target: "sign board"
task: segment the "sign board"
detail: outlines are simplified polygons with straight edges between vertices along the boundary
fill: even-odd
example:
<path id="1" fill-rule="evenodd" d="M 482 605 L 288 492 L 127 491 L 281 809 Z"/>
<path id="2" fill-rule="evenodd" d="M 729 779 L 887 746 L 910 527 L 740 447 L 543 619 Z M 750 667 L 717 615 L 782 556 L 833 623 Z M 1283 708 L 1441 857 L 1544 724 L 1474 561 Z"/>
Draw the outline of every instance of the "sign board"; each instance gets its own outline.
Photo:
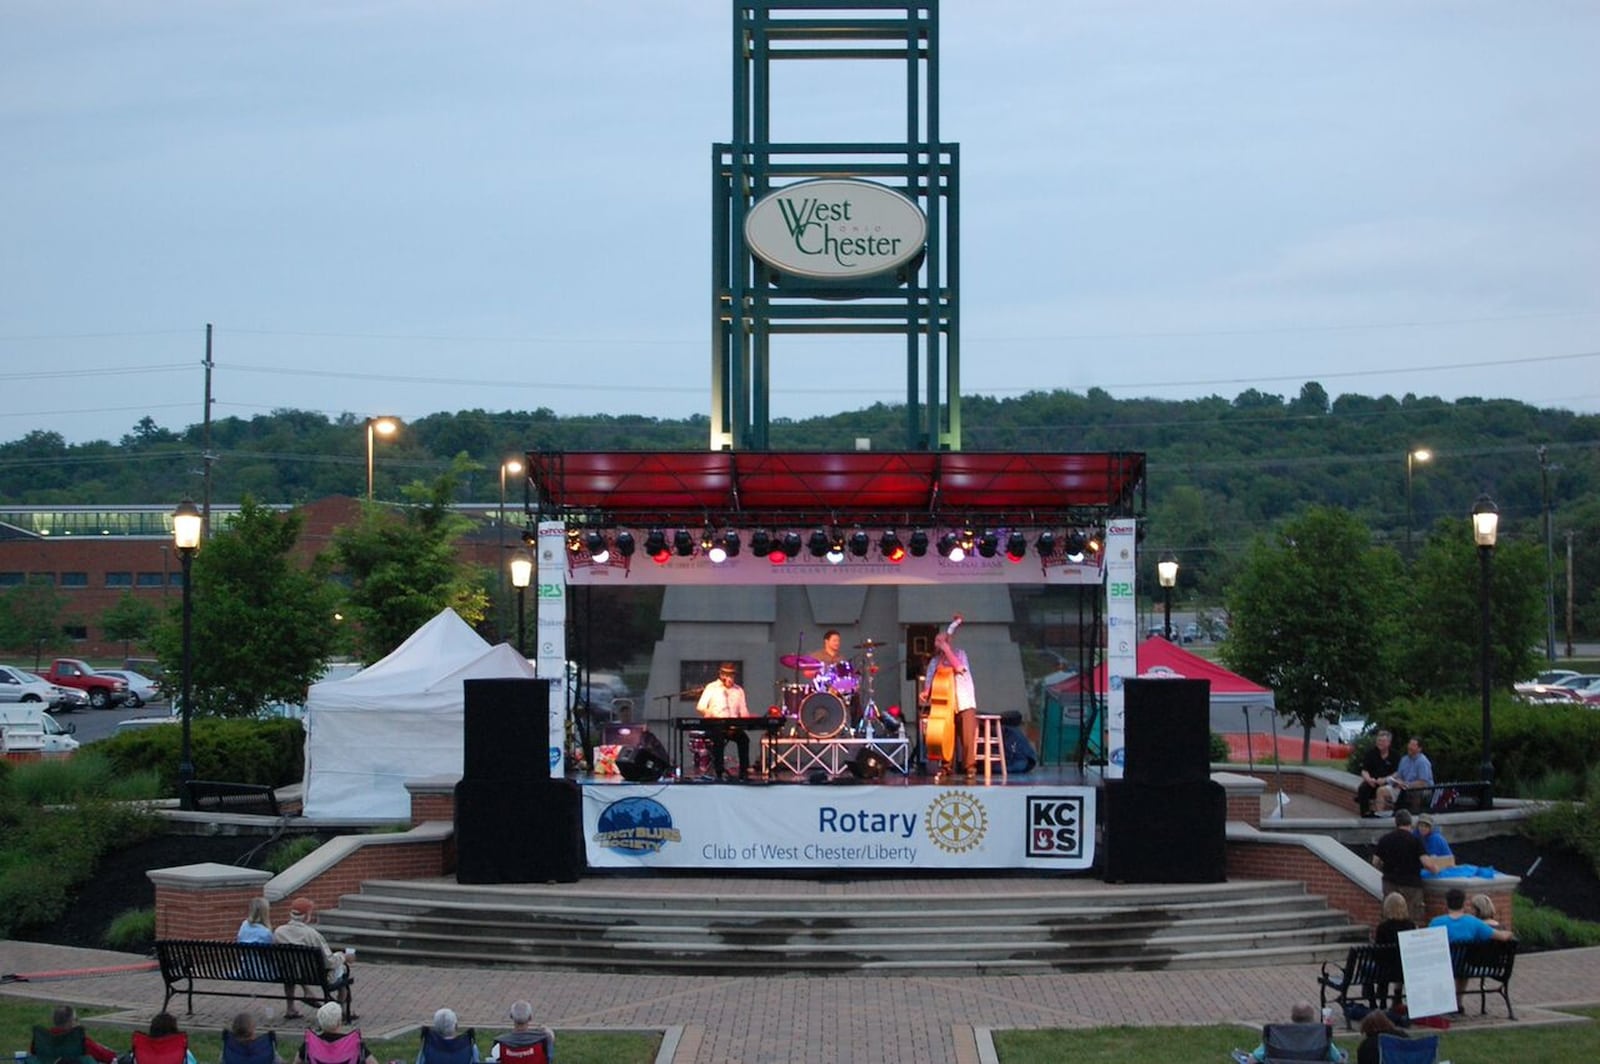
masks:
<path id="1" fill-rule="evenodd" d="M 853 179 L 824 179 L 800 182 L 775 190 L 754 204 L 745 220 L 745 239 L 750 251 L 764 262 L 783 273 L 821 280 L 837 280 L 881 274 L 905 265 L 922 252 L 927 238 L 927 219 L 912 200 L 887 186 Z"/>

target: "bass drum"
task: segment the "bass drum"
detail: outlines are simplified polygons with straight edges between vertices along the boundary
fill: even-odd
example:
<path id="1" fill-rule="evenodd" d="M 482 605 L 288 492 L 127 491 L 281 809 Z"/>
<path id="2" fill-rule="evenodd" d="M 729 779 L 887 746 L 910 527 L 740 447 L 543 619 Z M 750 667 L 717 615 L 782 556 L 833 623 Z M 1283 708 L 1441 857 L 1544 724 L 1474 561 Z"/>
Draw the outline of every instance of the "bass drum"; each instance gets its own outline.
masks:
<path id="1" fill-rule="evenodd" d="M 844 730 L 848 722 L 848 715 L 844 703 L 832 693 L 818 691 L 805 698 L 800 711 L 800 722 L 807 735 L 814 739 L 827 739 L 835 737 Z"/>

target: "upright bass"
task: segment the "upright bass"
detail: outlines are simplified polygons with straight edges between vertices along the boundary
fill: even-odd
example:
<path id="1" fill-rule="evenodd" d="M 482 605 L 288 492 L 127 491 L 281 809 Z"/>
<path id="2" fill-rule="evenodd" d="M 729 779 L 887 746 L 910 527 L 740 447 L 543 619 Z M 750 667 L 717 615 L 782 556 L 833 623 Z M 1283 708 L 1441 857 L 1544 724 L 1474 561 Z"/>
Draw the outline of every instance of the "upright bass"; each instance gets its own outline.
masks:
<path id="1" fill-rule="evenodd" d="M 957 704 L 954 670 L 940 649 L 935 659 L 930 659 L 930 665 L 937 663 L 929 688 L 928 704 L 924 720 L 925 728 L 925 741 L 924 758 L 936 758 L 946 766 L 954 762 L 956 750 L 956 734 L 955 719 Z M 946 635 L 955 633 L 962 623 L 962 615 L 956 614 L 946 631 Z"/>

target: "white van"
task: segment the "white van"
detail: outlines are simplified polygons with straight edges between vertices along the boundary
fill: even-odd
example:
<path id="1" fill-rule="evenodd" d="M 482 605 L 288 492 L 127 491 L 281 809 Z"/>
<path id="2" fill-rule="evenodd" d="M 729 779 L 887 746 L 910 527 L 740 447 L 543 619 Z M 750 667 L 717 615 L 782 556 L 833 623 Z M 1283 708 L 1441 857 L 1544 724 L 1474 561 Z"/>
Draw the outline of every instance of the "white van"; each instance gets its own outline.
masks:
<path id="1" fill-rule="evenodd" d="M 78 749 L 79 743 L 73 736 L 76 726 L 70 723 L 63 725 L 45 711 L 41 703 L 27 702 L 0 705 L 0 749 L 9 752 L 37 751 L 47 754 L 69 754 Z"/>

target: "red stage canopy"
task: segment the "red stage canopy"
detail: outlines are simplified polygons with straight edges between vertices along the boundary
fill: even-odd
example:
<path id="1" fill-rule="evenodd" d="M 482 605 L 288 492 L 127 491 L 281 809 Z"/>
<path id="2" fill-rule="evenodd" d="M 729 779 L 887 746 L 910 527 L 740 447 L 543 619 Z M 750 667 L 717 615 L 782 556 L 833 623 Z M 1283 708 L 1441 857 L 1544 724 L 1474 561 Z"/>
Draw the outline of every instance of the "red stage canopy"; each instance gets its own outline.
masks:
<path id="1" fill-rule="evenodd" d="M 603 452 L 529 452 L 527 474 L 541 510 L 550 516 L 593 524 L 714 524 L 730 526 L 801 522 L 884 524 L 954 521 L 1003 525 L 1067 524 L 1133 515 L 1146 468 L 1143 453 L 837 452 L 665 452 L 611 451 Z"/>

